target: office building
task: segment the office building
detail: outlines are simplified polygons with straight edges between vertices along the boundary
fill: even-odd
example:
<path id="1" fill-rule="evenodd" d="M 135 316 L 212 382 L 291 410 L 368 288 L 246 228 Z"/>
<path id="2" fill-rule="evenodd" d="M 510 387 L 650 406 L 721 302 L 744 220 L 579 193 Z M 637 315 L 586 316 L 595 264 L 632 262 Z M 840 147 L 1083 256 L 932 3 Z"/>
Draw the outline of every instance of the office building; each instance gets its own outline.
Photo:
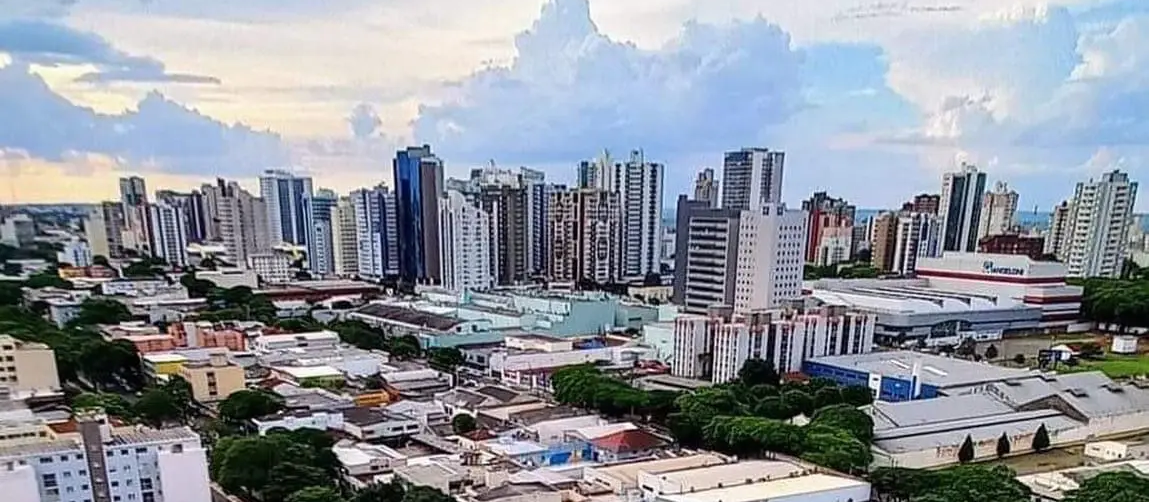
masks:
<path id="1" fill-rule="evenodd" d="M 601 284 L 612 282 L 618 279 L 621 265 L 619 245 L 620 215 L 618 193 L 592 189 L 575 189 L 552 193 L 549 219 L 552 250 L 549 276 L 552 281 L 576 282 L 586 280 Z"/>
<path id="2" fill-rule="evenodd" d="M 473 198 L 477 208 L 489 216 L 489 263 L 490 272 L 497 284 L 504 285 L 520 284 L 526 282 L 531 275 L 528 266 L 531 226 L 528 220 L 530 214 L 528 190 L 519 183 L 518 177 L 512 175 L 509 182 L 496 184 L 492 183 L 481 184 Z"/>
<path id="3" fill-rule="evenodd" d="M 836 198 L 829 196 L 827 192 L 815 192 L 812 197 L 802 202 L 802 210 L 807 213 L 809 230 L 806 261 L 813 263 L 818 261 L 818 254 L 823 251 L 822 240 L 824 227 L 852 227 L 854 223 L 856 208 L 843 199 Z M 839 232 L 831 231 L 830 235 L 840 237 Z M 849 250 L 842 261 L 849 260 Z"/>
<path id="4" fill-rule="evenodd" d="M 148 239 L 151 256 L 164 260 L 167 264 L 176 267 L 186 267 L 188 263 L 187 216 L 182 207 L 169 205 L 162 202 L 147 205 L 148 213 Z"/>
<path id="5" fill-rule="evenodd" d="M 624 164 L 617 165 L 621 210 L 621 229 L 622 277 L 635 279 L 644 277 L 650 273 L 658 273 L 660 269 L 659 241 L 660 243 L 664 181 L 664 165 L 646 161 L 641 150 L 632 152 L 629 160 Z"/>
<path id="6" fill-rule="evenodd" d="M 972 165 L 963 163 L 960 171 L 946 173 L 943 177 L 943 184 L 940 202 L 940 216 L 942 227 L 942 250 L 947 251 L 972 252 L 976 250 L 978 235 L 978 225 L 981 220 L 982 206 L 985 191 L 986 175 Z"/>
<path id="7" fill-rule="evenodd" d="M 1059 257 L 1067 266 L 1069 277 L 1104 277 L 1115 278 L 1120 276 L 1127 249 L 1129 227 L 1132 222 L 1138 184 L 1130 180 L 1128 174 L 1116 170 L 1105 174 L 1099 179 L 1077 184 L 1070 207 L 1066 241 Z"/>
<path id="8" fill-rule="evenodd" d="M 763 204 L 778 204 L 782 202 L 781 197 L 785 153 L 764 148 L 745 148 L 739 151 L 733 151 L 725 153 L 721 188 L 722 198 L 721 204 L 724 209 L 745 210 L 759 210 Z"/>
<path id="9" fill-rule="evenodd" d="M 37 428 L 43 433 L 31 438 L 0 440 L 0 491 L 6 500 L 25 502 L 128 502 L 204 502 L 212 499 L 206 453 L 197 434 L 187 427 L 156 430 L 136 426 L 113 427 L 104 416 L 89 412 L 77 415 L 78 432 L 53 433 L 29 412 L 20 417 L 18 425 L 28 428 Z"/>
<path id="10" fill-rule="evenodd" d="M 335 274 L 335 240 L 333 229 L 335 214 L 335 208 L 339 200 L 335 192 L 329 189 L 318 189 L 312 200 L 312 237 L 309 241 L 308 250 L 308 259 L 311 272 L 321 276 Z"/>
<path id="11" fill-rule="evenodd" d="M 941 202 L 941 196 L 937 194 L 920 194 L 915 196 L 912 200 L 903 205 L 902 210 L 904 211 L 934 215 L 938 215 Z"/>
<path id="12" fill-rule="evenodd" d="M 705 202 L 712 208 L 718 207 L 719 203 L 719 182 L 715 177 L 715 171 L 711 168 L 706 168 L 699 172 L 695 181 L 693 200 Z"/>
<path id="13" fill-rule="evenodd" d="M 1005 234 L 983 237 L 979 242 L 978 253 L 1014 255 L 1024 255 L 1036 260 L 1041 260 L 1044 256 L 1045 239 L 1037 236 L 1023 236 L 1015 234 Z"/>
<path id="14" fill-rule="evenodd" d="M 1070 207 L 1068 201 L 1063 201 L 1062 203 L 1054 207 L 1050 217 L 1050 225 L 1045 238 L 1044 247 L 1044 253 L 1055 256 L 1058 260 L 1062 260 L 1070 232 Z"/>
<path id="15" fill-rule="evenodd" d="M 246 263 L 249 255 L 270 249 L 271 238 L 268 226 L 269 222 L 265 200 L 254 196 L 245 190 L 236 182 L 217 179 L 215 185 L 205 184 L 200 188 L 208 213 L 212 216 L 205 228 L 208 237 L 223 244 L 227 255 L 235 263 L 241 265 Z"/>
<path id="16" fill-rule="evenodd" d="M 491 269 L 491 217 L 483 210 L 470 204 L 460 192 L 450 190 L 440 202 L 439 227 L 442 234 L 440 255 L 442 267 L 440 274 L 443 287 L 456 291 L 481 291 L 489 289 L 495 284 Z"/>
<path id="17" fill-rule="evenodd" d="M 996 182 L 993 191 L 984 194 L 978 233 L 979 239 L 988 236 L 1001 235 L 1015 232 L 1016 213 L 1018 202 L 1018 192 L 1009 189 L 1005 182 Z"/>
<path id="18" fill-rule="evenodd" d="M 268 236 L 270 245 L 289 244 L 306 247 L 311 252 L 313 221 L 312 205 L 313 191 L 311 177 L 299 177 L 285 170 L 267 170 L 260 178 L 260 194 L 266 206 Z"/>
<path id="19" fill-rule="evenodd" d="M 107 258 L 120 258 L 123 253 L 122 239 L 123 227 L 123 205 L 112 202 L 101 202 L 95 206 L 84 221 L 85 238 L 91 247 L 93 255 L 103 256 Z"/>
<path id="20" fill-rule="evenodd" d="M 337 203 L 331 220 L 333 244 L 333 258 L 334 274 L 341 277 L 357 276 L 359 262 L 357 234 L 357 222 L 354 199 L 350 197 L 340 197 Z"/>
<path id="21" fill-rule="evenodd" d="M 148 224 L 148 200 L 145 181 L 142 177 L 133 176 L 119 179 L 123 219 L 122 236 L 122 246 L 143 255 L 149 255 Z"/>
<path id="22" fill-rule="evenodd" d="M 355 222 L 357 269 L 360 276 L 380 279 L 399 275 L 399 228 L 395 194 L 385 185 L 381 184 L 372 189 L 364 189 L 353 191 L 350 196 Z"/>
<path id="23" fill-rule="evenodd" d="M 0 335 L 0 360 L 5 363 L 0 365 L 0 387 L 5 387 L 20 396 L 52 394 L 61 391 L 54 351 L 45 344 L 26 342 L 8 335 Z"/>
<path id="24" fill-rule="evenodd" d="M 679 195 L 676 208 L 674 283 L 673 303 L 684 306 L 686 312 L 704 314 L 714 305 L 733 305 L 738 246 L 738 233 L 741 211 L 711 207 L 708 201 L 688 199 L 686 195 Z"/>
<path id="25" fill-rule="evenodd" d="M 421 147 L 411 147 L 397 152 L 393 165 L 396 188 L 396 202 L 398 229 L 399 275 L 402 281 L 409 284 L 441 283 L 439 274 L 442 269 L 440 259 L 439 201 L 444 190 L 443 165 L 441 160 L 433 154 L 428 144 Z"/>

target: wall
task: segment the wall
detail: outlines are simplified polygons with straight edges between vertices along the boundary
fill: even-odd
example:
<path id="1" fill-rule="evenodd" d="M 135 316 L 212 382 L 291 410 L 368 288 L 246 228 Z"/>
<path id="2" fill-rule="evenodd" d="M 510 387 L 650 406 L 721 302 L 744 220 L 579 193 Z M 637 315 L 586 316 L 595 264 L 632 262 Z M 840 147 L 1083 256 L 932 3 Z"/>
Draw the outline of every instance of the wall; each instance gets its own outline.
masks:
<path id="1" fill-rule="evenodd" d="M 163 489 L 163 502 L 203 502 L 212 500 L 207 463 L 205 452 L 202 448 L 186 449 L 181 453 L 174 453 L 170 451 L 159 453 L 157 459 L 160 472 L 160 485 Z"/>
<path id="2" fill-rule="evenodd" d="M 674 325 L 669 323 L 651 323 L 642 327 L 642 342 L 654 348 L 655 352 L 655 356 L 660 362 L 669 363 L 672 359 L 674 348 Z"/>
<path id="3" fill-rule="evenodd" d="M 13 352 L 17 379 L 16 390 L 60 390 L 60 385 L 54 352 L 50 349 L 25 348 Z"/>

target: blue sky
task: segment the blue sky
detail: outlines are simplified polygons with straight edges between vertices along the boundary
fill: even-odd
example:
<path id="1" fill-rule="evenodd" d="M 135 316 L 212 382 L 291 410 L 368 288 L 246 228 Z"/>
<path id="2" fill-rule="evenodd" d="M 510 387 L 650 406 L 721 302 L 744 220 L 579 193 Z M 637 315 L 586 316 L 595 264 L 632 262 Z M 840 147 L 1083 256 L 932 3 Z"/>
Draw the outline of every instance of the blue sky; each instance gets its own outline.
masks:
<path id="1" fill-rule="evenodd" d="M 814 190 L 828 190 L 865 207 L 894 206 L 914 193 L 938 190 L 941 174 L 966 159 L 1021 192 L 1023 209 L 1046 208 L 1071 194 L 1074 183 L 1116 167 L 1143 178 L 1149 132 L 1149 2 L 1124 0 L 907 0 L 884 2 L 865 0 L 307 0 L 0 0 L 0 169 L 6 181 L 0 201 L 92 201 L 115 196 L 115 178 L 126 173 L 146 175 L 154 187 L 189 188 L 218 175 L 249 181 L 265 166 L 292 166 L 315 175 L 318 184 L 342 191 L 390 180 L 390 156 L 401 144 L 431 142 L 456 176 L 489 162 L 543 168 L 557 181 L 568 181 L 578 160 L 595 156 L 603 147 L 621 153 L 636 147 L 668 166 L 667 206 L 702 167 L 719 167 L 723 150 L 762 145 L 788 151 L 785 198 L 795 204 Z"/>

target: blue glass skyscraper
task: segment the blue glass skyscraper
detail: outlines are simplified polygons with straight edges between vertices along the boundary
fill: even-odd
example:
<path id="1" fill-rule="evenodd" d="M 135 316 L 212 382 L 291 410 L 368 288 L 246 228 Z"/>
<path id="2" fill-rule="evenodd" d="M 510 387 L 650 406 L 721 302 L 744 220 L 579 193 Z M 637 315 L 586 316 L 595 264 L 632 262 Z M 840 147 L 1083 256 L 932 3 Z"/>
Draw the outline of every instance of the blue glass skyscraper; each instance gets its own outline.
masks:
<path id="1" fill-rule="evenodd" d="M 429 145 L 411 147 L 397 152 L 393 165 L 396 190 L 396 205 L 398 220 L 399 260 L 399 279 L 408 284 L 437 284 L 441 282 L 440 237 L 438 219 L 438 209 L 443 190 L 443 165 L 441 160 L 434 156 Z"/>

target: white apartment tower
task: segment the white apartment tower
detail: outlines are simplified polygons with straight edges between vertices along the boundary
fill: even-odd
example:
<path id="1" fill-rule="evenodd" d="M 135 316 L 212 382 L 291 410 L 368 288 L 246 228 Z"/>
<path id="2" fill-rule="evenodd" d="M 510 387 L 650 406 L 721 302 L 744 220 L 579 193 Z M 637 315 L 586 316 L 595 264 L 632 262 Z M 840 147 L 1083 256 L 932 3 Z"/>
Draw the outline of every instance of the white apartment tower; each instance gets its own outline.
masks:
<path id="1" fill-rule="evenodd" d="M 172 266 L 186 267 L 188 263 L 187 250 L 188 243 L 187 228 L 187 215 L 183 207 L 169 205 L 163 202 L 148 205 L 148 241 L 152 256 L 163 260 Z"/>
<path id="2" fill-rule="evenodd" d="M 312 235 L 308 245 L 308 262 L 313 273 L 321 275 L 335 274 L 335 240 L 334 229 L 335 209 L 339 199 L 333 190 L 320 188 L 312 199 Z"/>
<path id="3" fill-rule="evenodd" d="M 148 235 L 148 200 L 145 180 L 140 177 L 133 176 L 119 179 L 123 223 L 121 237 L 121 245 L 126 249 L 134 250 L 147 255 L 149 242 Z"/>
<path id="4" fill-rule="evenodd" d="M 333 241 L 333 263 L 335 275 L 343 277 L 354 276 L 358 274 L 358 259 L 357 223 L 354 200 L 350 197 L 342 197 L 337 201 L 331 221 L 331 230 Z"/>
<path id="5" fill-rule="evenodd" d="M 1066 241 L 1060 257 L 1067 267 L 1067 275 L 1071 277 L 1120 277 L 1128 239 L 1128 230 L 1133 218 L 1133 212 L 1138 184 L 1130 180 L 1127 173 L 1116 170 L 1105 174 L 1098 180 L 1077 184 L 1071 206 Z"/>
<path id="6" fill-rule="evenodd" d="M 936 216 L 926 213 L 907 212 L 897 215 L 891 272 L 902 274 L 910 274 L 915 271 L 918 258 L 940 256 L 940 224 Z"/>
<path id="7" fill-rule="evenodd" d="M 491 218 L 487 213 L 469 203 L 463 195 L 457 191 L 448 191 L 440 203 L 439 213 L 441 237 L 440 241 L 441 271 L 442 284 L 445 288 L 456 291 L 482 291 L 493 287 L 494 281 L 490 266 L 491 247 L 490 236 Z"/>
<path id="8" fill-rule="evenodd" d="M 986 175 L 972 165 L 963 163 L 960 171 L 946 173 L 943 177 L 943 182 L 939 213 L 942 226 L 942 251 L 976 252 L 978 239 L 978 226 L 981 220 L 981 212 L 985 189 Z"/>
<path id="9" fill-rule="evenodd" d="M 380 279 L 399 274 L 398 222 L 395 193 L 386 186 L 381 184 L 371 189 L 354 190 L 349 197 L 355 221 L 354 225 L 358 275 Z"/>
<path id="10" fill-rule="evenodd" d="M 722 208 L 738 210 L 759 210 L 763 204 L 780 204 L 785 156 L 784 152 L 774 151 L 764 148 L 746 148 L 725 153 L 721 191 L 722 195 Z"/>
<path id="11" fill-rule="evenodd" d="M 1001 235 L 1010 233 L 1014 228 L 1019 197 L 1017 192 L 1009 189 L 1005 182 L 996 182 L 994 190 L 985 194 L 982 206 L 978 233 L 979 239 L 988 236 Z"/>
<path id="12" fill-rule="evenodd" d="M 1065 246 L 1069 236 L 1070 208 L 1068 201 L 1064 201 L 1059 205 L 1054 207 L 1050 219 L 1050 226 L 1045 237 L 1044 246 L 1044 253 L 1052 255 L 1061 260 Z"/>
<path id="13" fill-rule="evenodd" d="M 214 185 L 206 184 L 201 186 L 207 212 L 212 222 L 208 226 L 210 239 L 222 242 L 231 260 L 240 265 L 247 263 L 248 256 L 270 249 L 267 208 L 264 200 L 254 196 L 245 190 L 236 182 L 218 179 Z"/>
<path id="14" fill-rule="evenodd" d="M 621 225 L 622 276 L 628 278 L 641 278 L 650 273 L 658 273 L 660 269 L 660 238 L 662 229 L 661 216 L 663 201 L 664 177 L 664 165 L 646 162 L 641 151 L 633 151 L 627 163 L 618 165 L 619 173 L 622 216 Z"/>
<path id="15" fill-rule="evenodd" d="M 733 306 L 736 312 L 747 312 L 778 307 L 783 301 L 800 298 L 806 254 L 807 215 L 805 211 L 787 210 L 783 204 L 764 204 L 756 211 L 742 211 L 739 224 L 735 290 Z"/>
<path id="16" fill-rule="evenodd" d="M 267 170 L 260 178 L 260 194 L 266 205 L 267 225 L 271 246 L 285 243 L 308 247 L 310 252 L 313 223 L 312 203 L 313 191 L 311 177 L 298 177 L 284 170 Z"/>

